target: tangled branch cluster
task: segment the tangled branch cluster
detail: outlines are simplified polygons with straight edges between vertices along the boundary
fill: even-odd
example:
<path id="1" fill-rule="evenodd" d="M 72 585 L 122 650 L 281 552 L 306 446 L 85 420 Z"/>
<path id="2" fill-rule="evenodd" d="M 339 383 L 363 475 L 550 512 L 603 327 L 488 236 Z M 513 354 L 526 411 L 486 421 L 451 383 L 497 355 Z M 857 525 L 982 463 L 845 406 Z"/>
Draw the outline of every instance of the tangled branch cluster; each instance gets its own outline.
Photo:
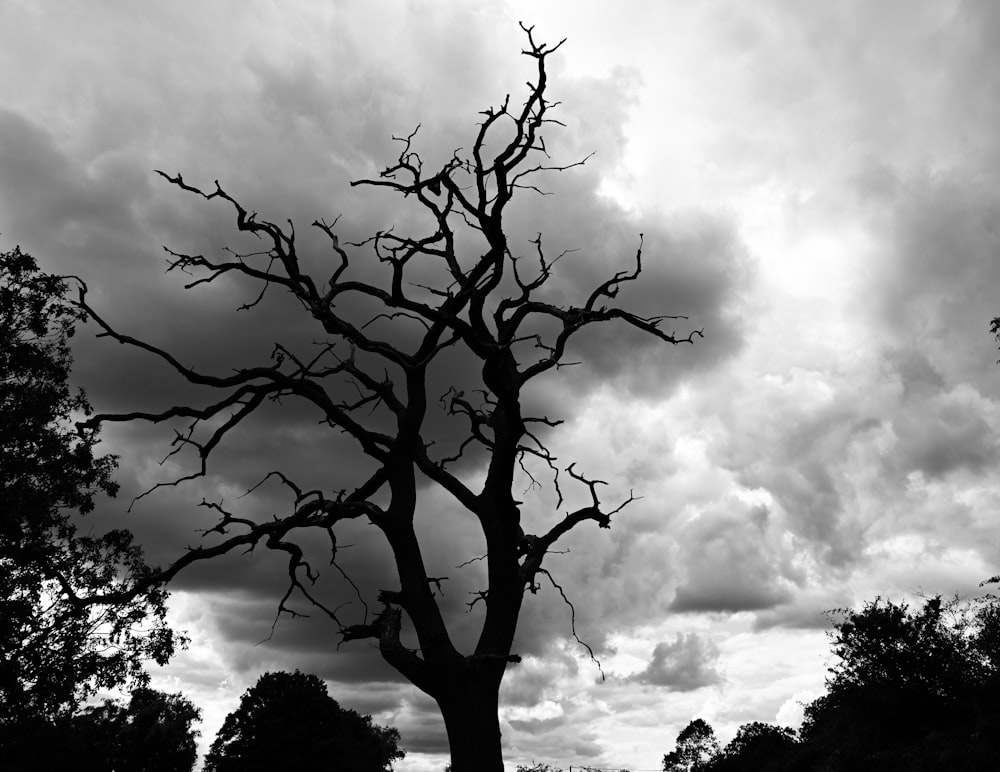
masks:
<path id="1" fill-rule="evenodd" d="M 591 520 L 604 529 L 633 496 L 611 511 L 603 510 L 595 481 L 570 466 L 561 469 L 532 426 L 557 427 L 561 421 L 522 415 L 520 397 L 527 383 L 562 366 L 569 340 L 589 325 L 618 321 L 669 344 L 692 343 L 699 330 L 683 336 L 664 330 L 664 323 L 685 316 L 640 316 L 613 303 L 623 287 L 641 276 L 642 235 L 631 266 L 597 285 L 579 305 L 560 306 L 546 300 L 542 291 L 563 255 L 547 256 L 540 233 L 533 242 L 536 270 L 510 252 L 503 214 L 517 190 L 541 193 L 536 177 L 582 165 L 587 159 L 564 165 L 552 163 L 541 134 L 556 104 L 546 100 L 546 58 L 560 47 L 536 43 L 530 27 L 524 27 L 529 46 L 523 53 L 537 63 L 537 76 L 521 109 L 511 109 L 509 95 L 499 106 L 485 110 L 469 155 L 456 152 L 441 167 L 428 172 L 414 145 L 417 131 L 400 138 L 400 155 L 378 177 L 350 183 L 385 188 L 416 201 L 431 218 L 432 230 L 422 235 L 400 235 L 389 228 L 359 242 L 341 241 L 337 222 L 314 221 L 331 250 L 334 268 L 322 283 L 303 269 L 293 224 L 276 224 L 249 211 L 217 182 L 211 190 L 192 185 L 180 175 L 158 174 L 181 190 L 231 207 L 238 230 L 263 242 L 263 249 L 248 253 L 226 252 L 223 260 L 169 250 L 169 270 L 191 275 L 188 289 L 234 275 L 258 282 L 260 291 L 242 309 L 257 307 L 272 286 L 288 292 L 321 328 L 324 339 L 309 358 L 277 343 L 269 363 L 217 376 L 185 365 L 168 351 L 115 330 L 90 304 L 83 284 L 77 302 L 107 337 L 159 358 L 190 383 L 213 390 L 220 397 L 203 405 L 174 405 L 163 410 L 96 415 L 83 425 L 89 429 L 110 422 L 191 420 L 187 430 L 175 433 L 171 455 L 187 448 L 198 457 L 197 469 L 164 486 L 206 475 L 210 457 L 226 436 L 268 401 L 295 398 L 312 404 L 326 424 L 350 436 L 375 469 L 356 486 L 330 497 L 319 490 L 303 491 L 281 472 L 270 473 L 293 494 L 292 511 L 264 522 L 233 514 L 220 503 L 203 502 L 219 519 L 206 533 L 220 537 L 215 544 L 193 548 L 154 578 L 164 582 L 188 565 L 236 550 L 251 552 L 259 545 L 286 553 L 289 584 L 278 611 L 296 614 L 286 603 L 296 591 L 339 625 L 344 640 L 376 638 L 385 657 L 419 686 L 431 687 L 428 670 L 461 658 L 452 644 L 437 603 L 442 577 L 427 577 L 413 525 L 418 485 L 428 481 L 444 489 L 480 523 L 487 546 L 488 586 L 479 596 L 488 611 L 477 649 L 465 661 L 502 670 L 508 660 L 523 592 L 538 590 L 537 576 L 544 573 L 563 594 L 542 563 L 558 540 L 581 523 Z M 379 593 L 385 609 L 372 621 L 347 626 L 311 592 L 317 575 L 292 536 L 303 529 L 323 529 L 329 536 L 332 564 L 337 565 L 336 523 L 363 517 L 383 531 L 396 558 L 401 587 Z M 521 529 L 519 503 L 510 495 L 518 468 L 530 474 L 525 459 L 537 459 L 551 470 L 561 506 L 560 472 L 587 488 L 592 502 L 566 515 L 543 534 L 527 534 Z M 428 393 L 428 369 L 446 350 L 457 348 L 477 360 L 483 385 L 476 398 L 454 387 L 438 398 Z M 446 414 L 464 419 L 468 432 L 454 453 L 436 456 L 425 428 L 428 412 L 438 399 Z M 483 487 L 473 490 L 452 468 L 474 446 L 489 459 Z M 357 279 L 353 270 L 360 254 L 370 249 L 388 272 L 383 285 Z M 441 287 L 412 282 L 415 266 L 442 266 L 448 279 Z M 415 652 L 400 645 L 401 610 L 412 620 L 421 647 Z M 387 323 L 420 330 L 410 345 L 377 334 Z M 467 256 L 457 246 L 460 234 L 471 232 L 483 246 L 477 255 Z M 508 139 L 494 156 L 486 151 L 501 125 Z M 362 302 L 375 309 L 363 320 L 348 312 Z"/>

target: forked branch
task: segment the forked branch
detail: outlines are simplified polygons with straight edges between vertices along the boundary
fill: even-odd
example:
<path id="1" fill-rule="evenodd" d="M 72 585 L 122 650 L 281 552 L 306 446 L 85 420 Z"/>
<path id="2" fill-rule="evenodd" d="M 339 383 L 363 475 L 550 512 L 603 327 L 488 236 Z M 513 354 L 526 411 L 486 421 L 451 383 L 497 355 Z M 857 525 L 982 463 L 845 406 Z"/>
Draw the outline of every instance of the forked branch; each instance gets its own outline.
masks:
<path id="1" fill-rule="evenodd" d="M 157 424 L 186 420 L 188 429 L 176 433 L 169 455 L 188 449 L 198 456 L 194 470 L 156 488 L 206 476 L 214 451 L 265 404 L 295 397 L 318 411 L 320 423 L 349 436 L 370 470 L 344 484 L 338 477 L 358 467 L 330 463 L 336 495 L 300 488 L 281 472 L 270 472 L 258 485 L 276 479 L 295 496 L 289 511 L 264 522 L 227 510 L 221 501 L 201 504 L 218 518 L 204 532 L 207 542 L 135 586 L 101 599 L 117 603 L 170 578 L 188 565 L 236 551 L 252 552 L 260 545 L 286 554 L 288 583 L 276 614 L 302 615 L 290 603 L 299 595 L 338 626 L 343 641 L 376 639 L 385 659 L 431 695 L 465 666 L 499 679 L 508 663 L 523 591 L 537 589 L 538 573 L 544 573 L 570 606 L 575 637 L 575 608 L 542 564 L 558 540 L 584 521 L 609 529 L 612 517 L 637 498 L 632 494 L 613 510 L 603 509 L 598 492 L 604 481 L 585 477 L 573 464 L 561 469 L 545 444 L 545 430 L 560 425 L 560 419 L 523 415 L 524 386 L 539 375 L 568 366 L 565 351 L 574 335 L 594 324 L 617 321 L 668 344 L 693 343 L 702 330 L 679 334 L 666 327 L 686 316 L 640 315 L 617 305 L 621 291 L 642 275 L 642 234 L 631 267 L 614 273 L 571 306 L 548 302 L 547 285 L 572 249 L 548 257 L 540 233 L 532 241 L 537 272 L 512 254 L 504 219 L 507 206 L 518 189 L 544 193 L 540 175 L 563 173 L 588 161 L 553 162 L 542 135 L 558 102 L 548 100 L 546 58 L 561 47 L 536 42 L 532 27 L 522 25 L 536 72 L 520 108 L 507 99 L 483 112 L 469 152 L 458 150 L 437 168 L 429 169 L 417 150 L 417 130 L 398 138 L 399 156 L 376 177 L 350 183 L 384 188 L 422 207 L 425 224 L 419 233 L 401 233 L 390 222 L 369 238 L 347 242 L 340 233 L 339 219 L 312 221 L 331 249 L 326 267 L 314 278 L 297 244 L 294 224 L 265 221 L 220 186 L 203 190 L 178 175 L 159 174 L 179 190 L 226 205 L 234 214 L 237 230 L 261 242 L 258 250 L 247 252 L 225 251 L 219 259 L 167 250 L 169 270 L 183 273 L 190 289 L 233 277 L 252 280 L 258 289 L 240 308 L 258 312 L 273 299 L 266 293 L 272 285 L 290 295 L 320 329 L 309 355 L 287 342 L 273 342 L 269 363 L 216 375 L 187 365 L 161 347 L 119 332 L 90 306 L 82 283 L 77 303 L 107 338 L 156 358 L 189 383 L 215 392 L 202 402 L 120 414 L 98 414 L 82 424 L 82 431 L 94 431 L 103 423 L 139 420 Z M 481 526 L 489 585 L 468 604 L 486 606 L 483 630 L 473 655 L 463 657 L 454 649 L 439 603 L 444 577 L 427 576 L 414 522 L 420 495 L 426 483 L 441 487 Z M 372 621 L 344 625 L 340 606 L 326 606 L 314 588 L 318 575 L 297 538 L 303 529 L 321 529 L 330 539 L 330 561 L 362 596 L 337 563 L 336 524 L 364 517 L 382 531 L 393 552 L 400 585 L 377 595 L 386 608 Z M 535 487 L 540 485 L 526 462 L 539 463 L 551 470 L 560 509 L 564 499 L 560 471 L 585 489 L 590 502 L 565 515 L 540 535 L 525 534 L 520 525 L 521 503 L 511 493 L 521 469 Z M 481 389 L 451 387 L 437 405 L 431 373 L 454 365 L 481 376 Z M 452 448 L 428 453 L 442 435 L 430 417 L 436 408 L 442 420 L 459 422 L 463 433 Z M 456 470 L 474 447 L 486 461 L 485 479 Z M 403 611 L 412 621 L 420 648 L 414 652 L 399 643 Z M 440 284 L 425 279 L 437 271 Z"/>

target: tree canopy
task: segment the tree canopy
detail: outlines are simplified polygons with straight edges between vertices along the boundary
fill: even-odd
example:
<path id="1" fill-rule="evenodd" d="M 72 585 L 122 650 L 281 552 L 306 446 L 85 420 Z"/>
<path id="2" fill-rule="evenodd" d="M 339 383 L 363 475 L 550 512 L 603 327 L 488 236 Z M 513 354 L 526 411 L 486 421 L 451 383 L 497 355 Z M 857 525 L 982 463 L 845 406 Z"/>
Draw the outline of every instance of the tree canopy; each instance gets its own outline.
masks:
<path id="1" fill-rule="evenodd" d="M 164 664 L 180 641 L 165 624 L 164 590 L 142 584 L 151 573 L 130 533 L 119 529 L 98 536 L 78 533 L 77 516 L 91 512 L 99 495 L 114 496 L 118 488 L 112 477 L 117 462 L 113 455 L 95 456 L 96 428 L 77 429 L 73 422 L 91 412 L 85 394 L 69 386 L 71 355 L 68 342 L 83 315 L 80 309 L 65 300 L 66 280 L 40 272 L 34 259 L 17 248 L 0 254 L 0 605 L 0 744 L 25 737 L 26 723 L 72 712 L 82 699 L 97 689 L 144 682 L 143 664 L 150 659 Z M 118 590 L 134 590 L 128 598 L 105 606 L 87 606 L 86 599 Z"/>
<path id="2" fill-rule="evenodd" d="M 741 726 L 732 740 L 703 768 L 715 772 L 776 772 L 787 768 L 786 761 L 790 751 L 794 750 L 796 743 L 796 733 L 792 729 L 759 722 L 751 722 Z"/>
<path id="3" fill-rule="evenodd" d="M 180 694 L 169 694 L 146 688 L 134 689 L 127 707 L 109 699 L 99 706 L 86 709 L 71 721 L 73 733 L 82 747 L 73 769 L 97 772 L 191 772 L 197 760 L 197 732 L 192 725 L 200 719 L 201 711 Z"/>
<path id="4" fill-rule="evenodd" d="M 316 676 L 297 672 L 267 672 L 242 697 L 238 708 L 227 716 L 207 756 L 204 768 L 206 772 L 267 772 L 278 769 L 336 769 L 345 772 L 384 772 L 405 755 L 398 747 L 400 736 L 396 729 L 373 724 L 371 717 L 341 707 L 328 693 L 325 684 Z"/>
<path id="5" fill-rule="evenodd" d="M 5 743 L 3 747 L 3 768 L 23 772 L 47 772 L 72 769 L 76 772 L 191 772 L 197 760 L 196 731 L 192 725 L 200 719 L 200 711 L 182 696 L 139 687 L 133 691 L 128 705 L 112 700 L 89 706 L 72 715 L 62 715 L 43 722 L 36 721 L 29 734 L 17 742 Z"/>
<path id="6" fill-rule="evenodd" d="M 835 626 L 832 648 L 838 659 L 827 680 L 827 694 L 807 706 L 801 733 L 804 745 L 831 755 L 844 770 L 853 765 L 876 764 L 886 770 L 987 769 L 1000 753 L 1000 742 L 992 728 L 1000 716 L 1000 650 L 996 645 L 1000 631 L 997 599 L 990 595 L 969 604 L 936 596 L 927 599 L 919 609 L 878 599 L 868 603 L 859 611 L 845 611 Z"/>
<path id="7" fill-rule="evenodd" d="M 663 767 L 666 772 L 699 772 L 704 769 L 706 764 L 717 756 L 719 752 L 719 744 L 712 727 L 702 719 L 696 718 L 689 723 L 678 735 L 674 751 L 666 754 L 663 759 Z"/>

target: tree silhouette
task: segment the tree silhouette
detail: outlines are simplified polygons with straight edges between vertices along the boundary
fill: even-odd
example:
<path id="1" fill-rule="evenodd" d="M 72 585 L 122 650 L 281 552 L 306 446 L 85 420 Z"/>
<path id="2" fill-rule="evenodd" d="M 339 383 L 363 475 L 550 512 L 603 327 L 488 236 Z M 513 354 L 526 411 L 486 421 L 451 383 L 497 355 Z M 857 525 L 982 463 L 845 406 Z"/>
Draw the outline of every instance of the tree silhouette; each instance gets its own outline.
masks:
<path id="1" fill-rule="evenodd" d="M 701 772 L 706 769 L 708 764 L 719 754 L 719 745 L 712 727 L 702 719 L 698 718 L 693 720 L 678 734 L 675 745 L 675 750 L 665 755 L 663 759 L 663 766 L 664 772 Z"/>
<path id="2" fill-rule="evenodd" d="M 374 725 L 370 717 L 342 708 L 328 694 L 325 684 L 316 676 L 295 671 L 266 673 L 243 695 L 238 709 L 228 715 L 206 758 L 205 772 L 267 772 L 278 769 L 336 769 L 340 772 L 381 772 L 391 769 L 393 762 L 404 757 L 404 752 L 398 749 L 399 734 L 397 730 Z"/>
<path id="3" fill-rule="evenodd" d="M 996 598 L 987 596 L 973 603 L 947 602 L 936 596 L 927 599 L 919 610 L 877 599 L 857 611 L 843 611 L 844 617 L 834 625 L 833 649 L 839 660 L 831 669 L 827 682 L 827 694 L 807 706 L 801 734 L 805 745 L 815 754 L 831 759 L 836 769 L 875 768 L 893 770 L 994 769 L 1000 745 L 992 728 L 1000 717 L 1000 653 L 996 643 L 1000 634 L 1000 615 Z"/>
<path id="4" fill-rule="evenodd" d="M 791 752 L 796 750 L 797 740 L 793 729 L 760 722 L 751 722 L 740 727 L 734 738 L 706 768 L 712 772 L 776 772 L 787 769 Z"/>
<path id="5" fill-rule="evenodd" d="M 262 522 L 223 507 L 222 502 L 202 502 L 220 518 L 211 532 L 218 540 L 186 553 L 154 579 L 165 582 L 193 563 L 262 545 L 287 555 L 288 590 L 278 612 L 295 613 L 286 603 L 295 591 L 326 613 L 347 641 L 375 639 L 384 659 L 439 704 L 446 726 L 455 772 L 502 770 L 497 694 L 507 665 L 520 659 L 511 650 L 525 590 L 538 591 L 541 578 L 554 582 L 543 564 L 548 553 L 564 535 L 585 522 L 608 529 L 612 517 L 634 498 L 606 508 L 597 491 L 602 483 L 572 465 L 562 468 L 542 440 L 560 420 L 523 412 L 526 387 L 565 366 L 567 344 L 585 328 L 614 321 L 669 344 L 690 343 L 699 331 L 680 336 L 662 329 L 671 316 L 643 316 L 616 305 L 617 297 L 642 271 L 641 234 L 631 269 L 620 270 L 573 304 L 562 304 L 550 285 L 559 257 L 547 254 L 540 235 L 531 243 L 537 267 L 515 256 L 505 233 L 505 212 L 516 192 L 533 195 L 539 174 L 565 171 L 584 162 L 549 163 L 542 132 L 552 123 L 545 61 L 560 47 L 537 43 L 529 26 L 524 28 L 537 73 L 521 109 L 512 109 L 508 100 L 484 112 L 469 153 L 455 152 L 440 168 L 427 172 L 409 134 L 397 159 L 376 178 L 351 183 L 384 188 L 413 202 L 433 227 L 418 236 L 382 230 L 363 242 L 348 243 L 337 234 L 337 223 L 313 222 L 329 243 L 335 267 L 317 280 L 306 270 L 293 227 L 267 221 L 250 212 L 218 184 L 206 191 L 177 176 L 161 175 L 179 189 L 232 208 L 238 230 L 262 241 L 264 250 L 218 259 L 170 251 L 171 269 L 193 276 L 189 288 L 231 277 L 258 283 L 260 292 L 245 308 L 254 308 L 272 287 L 287 293 L 316 324 L 320 342 L 308 355 L 289 343 L 275 345 L 271 363 L 214 374 L 182 364 L 181 357 L 118 331 L 90 306 L 84 287 L 78 303 L 111 339 L 156 357 L 192 384 L 218 391 L 209 404 L 94 416 L 88 427 L 112 421 L 193 422 L 174 439 L 175 451 L 193 450 L 198 467 L 182 480 L 203 475 L 214 449 L 237 427 L 268 403 L 299 398 L 315 410 L 323 423 L 351 439 L 370 465 L 359 480 L 335 480 L 337 495 L 301 488 L 286 471 L 273 471 L 265 478 L 285 485 L 295 501 L 288 513 Z M 427 485 L 437 487 L 477 523 L 484 538 L 487 585 L 477 596 L 486 613 L 474 650 L 461 652 L 453 641 L 436 593 L 443 578 L 429 576 L 413 522 L 419 501 Z M 317 576 L 296 537 L 305 530 L 328 534 L 333 562 L 337 558 L 336 526 L 361 517 L 380 529 L 392 551 L 399 584 L 378 592 L 383 608 L 375 619 L 347 625 L 311 589 Z M 516 475 L 533 463 L 552 472 L 560 506 L 567 475 L 587 501 L 537 534 L 525 533 L 514 489 Z M 464 438 L 450 446 L 434 433 L 428 416 L 441 406 L 443 415 L 461 423 Z M 357 259 L 361 249 L 372 249 L 386 275 L 384 283 L 357 279 Z M 437 392 L 431 373 L 455 372 L 455 362 L 479 384 Z M 457 467 L 471 455 L 487 469 L 483 480 L 472 480 Z M 416 649 L 400 642 L 403 613 L 414 629 Z"/>
<path id="6" fill-rule="evenodd" d="M 133 690 L 129 704 L 124 706 L 110 700 L 75 717 L 72 724 L 81 747 L 72 764 L 72 769 L 99 772 L 191 772 L 197 760 L 196 740 L 198 733 L 191 725 L 200 719 L 200 710 L 180 694 L 169 694 L 146 688 Z"/>
<path id="7" fill-rule="evenodd" d="M 200 717 L 200 712 L 186 698 L 141 687 L 134 690 L 127 706 L 110 699 L 72 715 L 65 715 L 35 725 L 30 735 L 4 747 L 3 768 L 23 772 L 46 772 L 71 769 L 77 772 L 191 772 L 197 759 L 196 739 L 198 732 L 192 726 Z"/>
<path id="8" fill-rule="evenodd" d="M 68 341 L 81 317 L 80 309 L 65 301 L 66 281 L 40 272 L 33 258 L 17 249 L 0 254 L 0 746 L 7 749 L 26 743 L 35 729 L 43 730 L 48 722 L 71 713 L 82 699 L 97 689 L 144 682 L 143 663 L 149 658 L 165 663 L 178 641 L 164 623 L 164 592 L 145 583 L 151 573 L 129 533 L 116 530 L 100 536 L 78 534 L 75 516 L 90 512 L 99 494 L 114 495 L 118 488 L 112 477 L 116 460 L 111 456 L 95 457 L 96 429 L 73 430 L 72 417 L 91 411 L 84 394 L 68 386 L 71 359 Z M 128 591 L 128 597 L 104 608 L 83 605 L 76 601 L 120 590 Z"/>

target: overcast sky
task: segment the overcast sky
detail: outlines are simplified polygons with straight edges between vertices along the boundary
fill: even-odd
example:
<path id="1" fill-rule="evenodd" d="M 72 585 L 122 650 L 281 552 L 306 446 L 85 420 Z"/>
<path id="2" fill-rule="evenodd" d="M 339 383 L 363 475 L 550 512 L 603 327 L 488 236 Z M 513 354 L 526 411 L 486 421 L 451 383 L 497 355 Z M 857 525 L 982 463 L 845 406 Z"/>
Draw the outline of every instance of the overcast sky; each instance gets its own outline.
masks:
<path id="1" fill-rule="evenodd" d="M 607 501 L 641 494 L 606 530 L 579 528 L 550 566 L 576 604 L 578 632 L 600 658 L 606 679 L 570 635 L 569 611 L 548 588 L 527 599 L 515 648 L 525 661 L 507 672 L 501 709 L 507 761 L 656 769 L 686 722 L 700 715 L 726 740 L 747 720 L 798 724 L 802 703 L 820 695 L 828 656 L 826 609 L 920 593 L 971 593 L 1000 567 L 998 446 L 1000 374 L 987 324 L 1000 305 L 1000 4 L 990 1 L 847 0 L 482 2 L 0 1 L 0 249 L 19 244 L 47 269 L 84 277 L 95 305 L 116 327 L 178 351 L 184 361 L 220 368 L 264 362 L 275 340 L 307 342 L 317 333 L 280 298 L 237 315 L 254 291 L 236 283 L 188 291 L 165 269 L 163 247 L 218 256 L 226 244 L 239 245 L 228 210 L 177 191 L 152 173 L 159 168 L 209 187 L 214 180 L 271 221 L 294 218 L 307 245 L 307 223 L 341 214 L 344 234 L 355 237 L 416 222 L 408 202 L 347 185 L 392 160 L 392 137 L 422 125 L 417 144 L 430 163 L 471 144 L 479 111 L 511 94 L 516 103 L 531 72 L 517 20 L 535 24 L 540 40 L 569 39 L 551 63 L 551 91 L 566 127 L 547 136 L 558 161 L 596 155 L 584 166 L 546 182 L 555 196 L 525 200 L 511 214 L 511 240 L 526 252 L 539 229 L 552 250 L 575 249 L 557 281 L 567 299 L 627 264 L 643 232 L 647 273 L 621 298 L 625 305 L 688 316 L 706 335 L 695 347 L 666 348 L 608 328 L 580 342 L 581 367 L 558 372 L 531 399 L 567 422 L 551 437 L 554 452 L 610 482 Z M 266 643 L 283 586 L 280 561 L 261 555 L 206 566 L 178 578 L 172 616 L 193 637 L 191 648 L 153 676 L 156 687 L 183 692 L 205 710 L 204 744 L 264 670 L 298 668 L 325 677 L 337 701 L 399 727 L 409 754 L 400 771 L 441 770 L 448 750 L 436 708 L 361 642 L 334 651 L 337 630 L 318 618 L 282 621 Z M 263 518 L 289 504 L 277 488 L 235 501 L 248 486 L 278 464 L 329 489 L 353 467 L 344 445 L 295 404 L 263 415 L 230 443 L 209 478 L 143 499 L 126 515 L 130 496 L 184 469 L 185 458 L 160 466 L 171 436 L 144 427 L 110 428 L 106 447 L 121 454 L 123 496 L 96 517 L 135 528 L 155 561 L 167 562 L 207 524 L 200 498 L 223 499 Z M 95 338 L 92 326 L 78 336 L 76 376 L 100 410 L 160 409 L 187 393 L 156 364 Z M 456 571 L 479 547 L 475 531 L 441 494 L 426 490 L 419 514 L 431 574 L 452 576 L 444 603 L 463 641 L 480 620 L 463 605 L 482 577 L 478 564 Z M 376 530 L 356 527 L 343 537 L 345 562 L 373 601 L 375 588 L 394 585 Z M 538 525 L 557 517 L 550 490 L 525 495 L 525 518 Z M 328 597 L 349 600 L 350 590 L 331 573 Z M 317 239 L 312 265 L 330 270 Z"/>

